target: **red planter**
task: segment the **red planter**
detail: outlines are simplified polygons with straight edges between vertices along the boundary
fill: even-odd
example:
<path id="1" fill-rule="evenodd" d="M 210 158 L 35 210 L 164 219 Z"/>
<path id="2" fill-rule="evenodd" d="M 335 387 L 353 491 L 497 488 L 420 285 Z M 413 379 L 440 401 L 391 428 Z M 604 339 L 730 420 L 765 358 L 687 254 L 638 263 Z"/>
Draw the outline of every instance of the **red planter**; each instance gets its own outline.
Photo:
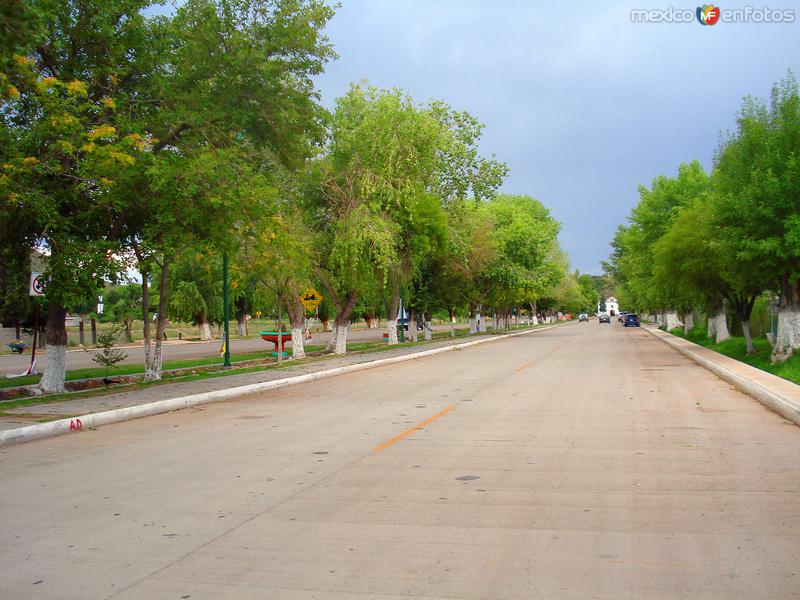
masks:
<path id="1" fill-rule="evenodd" d="M 272 342 L 274 345 L 274 350 L 273 355 L 276 356 L 278 355 L 278 349 L 279 332 L 261 331 L 260 335 L 262 339 L 268 342 Z M 286 348 L 285 343 L 291 341 L 291 332 L 283 332 L 279 335 L 283 341 L 283 347 Z M 287 355 L 287 353 L 285 352 L 282 354 Z"/>

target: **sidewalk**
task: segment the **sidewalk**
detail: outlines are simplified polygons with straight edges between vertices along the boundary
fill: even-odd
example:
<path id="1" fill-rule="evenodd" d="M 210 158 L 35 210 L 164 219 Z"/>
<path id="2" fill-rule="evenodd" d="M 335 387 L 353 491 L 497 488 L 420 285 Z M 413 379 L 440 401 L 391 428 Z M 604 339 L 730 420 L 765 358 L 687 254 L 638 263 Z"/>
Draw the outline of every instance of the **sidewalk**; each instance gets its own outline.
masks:
<path id="1" fill-rule="evenodd" d="M 792 382 L 704 347 L 682 338 L 663 331 L 654 326 L 642 326 L 646 331 L 747 394 L 794 423 L 800 426 L 800 387 Z"/>
<path id="2" fill-rule="evenodd" d="M 297 362 L 287 359 L 284 368 L 233 375 L 215 377 L 196 381 L 165 383 L 141 389 L 133 389 L 92 397 L 60 400 L 55 402 L 9 409 L 6 415 L 0 418 L 0 432 L 34 424 L 44 419 L 65 418 L 146 404 L 153 402 L 281 379 L 292 376 L 308 374 L 344 366 L 358 364 L 445 347 L 495 336 L 491 335 L 474 335 L 468 337 L 451 338 L 414 346 L 398 346 L 390 350 L 364 353 L 349 353 L 343 356 L 331 356 L 320 359 L 307 359 Z M 519 329 L 507 333 L 527 330 Z"/>

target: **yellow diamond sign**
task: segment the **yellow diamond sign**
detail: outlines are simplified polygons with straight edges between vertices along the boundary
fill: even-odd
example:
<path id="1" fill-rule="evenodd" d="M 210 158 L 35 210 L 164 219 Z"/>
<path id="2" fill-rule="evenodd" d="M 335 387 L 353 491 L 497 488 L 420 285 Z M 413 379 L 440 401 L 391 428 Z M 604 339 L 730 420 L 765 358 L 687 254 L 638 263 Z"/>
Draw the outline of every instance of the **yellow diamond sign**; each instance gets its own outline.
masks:
<path id="1" fill-rule="evenodd" d="M 308 311 L 314 311 L 322 300 L 322 296 L 319 292 L 312 288 L 304 290 L 300 296 L 300 301 Z"/>

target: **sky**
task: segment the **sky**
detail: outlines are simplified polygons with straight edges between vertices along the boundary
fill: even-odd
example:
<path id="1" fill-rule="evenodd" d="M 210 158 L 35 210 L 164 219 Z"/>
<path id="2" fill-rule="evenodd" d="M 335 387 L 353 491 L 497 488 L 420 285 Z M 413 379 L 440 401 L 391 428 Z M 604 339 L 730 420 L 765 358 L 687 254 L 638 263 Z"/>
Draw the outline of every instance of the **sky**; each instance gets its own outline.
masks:
<path id="1" fill-rule="evenodd" d="M 709 170 L 722 132 L 735 128 L 736 115 L 746 95 L 768 98 L 772 85 L 789 71 L 800 72 L 800 0 L 778 0 L 750 5 L 753 9 L 794 10 L 795 23 L 719 23 L 703 26 L 695 19 L 687 23 L 633 23 L 631 9 L 696 9 L 697 5 L 674 0 L 639 2 L 556 2 L 493 0 L 343 0 L 326 31 L 339 56 L 316 81 L 325 105 L 331 109 L 352 83 L 364 79 L 377 87 L 400 87 L 422 103 L 434 97 L 448 102 L 453 108 L 470 112 L 486 125 L 480 150 L 507 163 L 511 170 L 501 192 L 534 196 L 563 224 L 559 238 L 575 269 L 598 275 L 610 252 L 609 242 L 638 199 L 638 187 L 659 175 L 676 175 L 679 163 L 697 159 Z M 725 3 L 722 11 L 749 5 Z"/>

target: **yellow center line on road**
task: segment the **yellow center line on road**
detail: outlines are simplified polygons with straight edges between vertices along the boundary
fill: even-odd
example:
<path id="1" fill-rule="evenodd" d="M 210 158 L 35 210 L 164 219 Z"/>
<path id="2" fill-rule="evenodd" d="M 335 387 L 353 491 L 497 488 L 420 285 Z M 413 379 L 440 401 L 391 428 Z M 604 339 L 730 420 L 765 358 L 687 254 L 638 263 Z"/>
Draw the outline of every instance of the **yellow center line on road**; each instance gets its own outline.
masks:
<path id="1" fill-rule="evenodd" d="M 438 413 L 427 419 L 417 424 L 387 441 L 380 444 L 373 449 L 374 452 L 380 452 L 388 448 L 399 441 L 407 437 L 416 431 L 422 428 L 443 416 L 455 408 L 454 405 L 450 405 Z"/>

